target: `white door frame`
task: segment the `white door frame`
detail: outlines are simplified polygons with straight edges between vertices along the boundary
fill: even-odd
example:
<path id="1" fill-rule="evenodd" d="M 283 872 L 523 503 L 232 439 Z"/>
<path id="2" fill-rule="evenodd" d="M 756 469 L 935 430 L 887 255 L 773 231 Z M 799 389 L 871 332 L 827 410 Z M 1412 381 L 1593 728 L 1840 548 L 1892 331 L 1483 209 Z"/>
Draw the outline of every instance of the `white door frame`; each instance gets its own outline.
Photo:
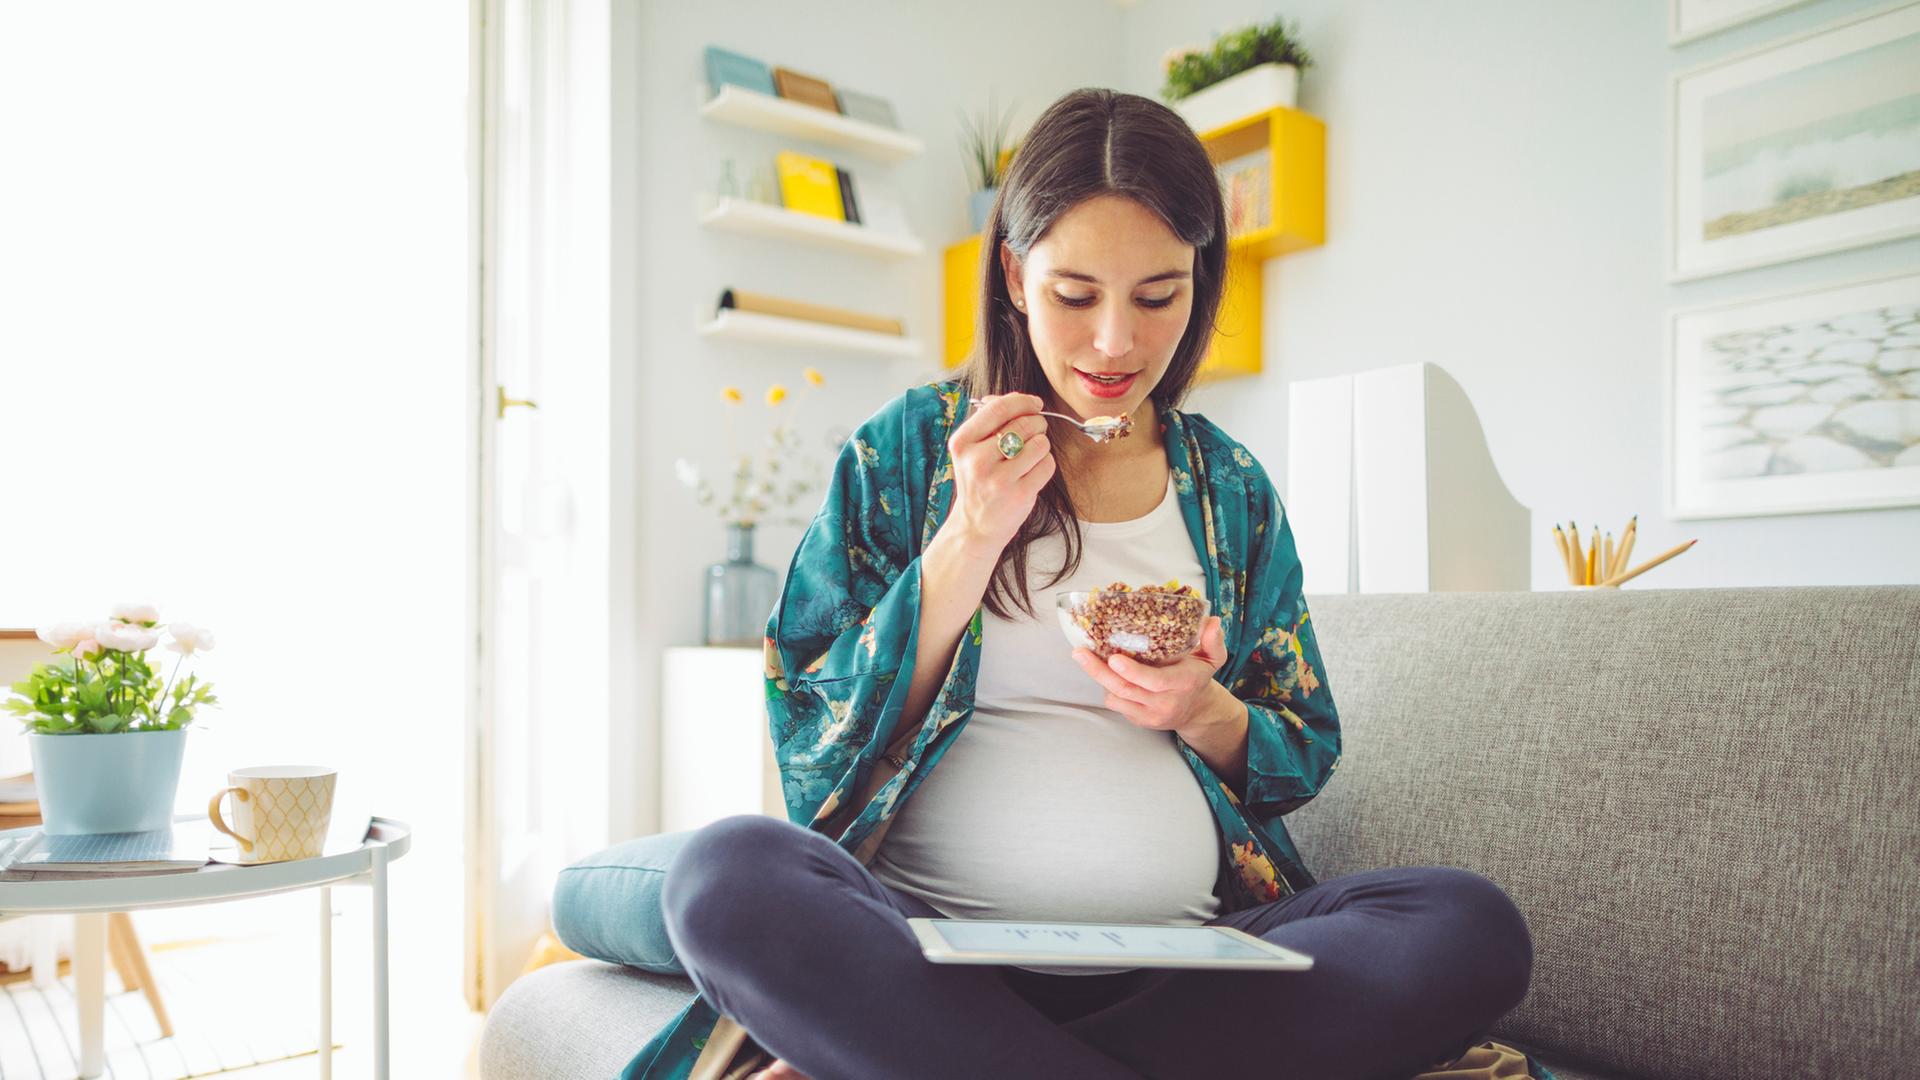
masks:
<path id="1" fill-rule="evenodd" d="M 485 1009 L 515 976 L 547 919 L 547 902 L 557 868 L 609 841 L 609 689 L 612 684 L 611 487 L 609 0 L 470 0 L 474 14 L 472 147 L 474 304 L 470 326 L 476 377 L 468 411 L 472 424 L 469 605 L 473 641 L 466 757 L 469 802 L 466 988 L 470 1004 Z M 500 409 L 501 393 L 538 400 L 538 409 Z M 503 606 L 500 586 L 510 577 L 520 587 Z"/>

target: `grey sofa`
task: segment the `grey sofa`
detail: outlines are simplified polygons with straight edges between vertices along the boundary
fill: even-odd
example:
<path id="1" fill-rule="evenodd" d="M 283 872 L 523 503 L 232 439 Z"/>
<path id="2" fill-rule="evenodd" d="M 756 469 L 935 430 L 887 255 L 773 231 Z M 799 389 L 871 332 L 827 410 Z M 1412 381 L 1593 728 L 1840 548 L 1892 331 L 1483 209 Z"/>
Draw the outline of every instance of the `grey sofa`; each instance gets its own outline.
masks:
<path id="1" fill-rule="evenodd" d="M 1344 725 L 1344 762 L 1322 795 L 1287 820 L 1309 866 L 1323 879 L 1378 866 L 1434 864 L 1468 867 L 1501 883 L 1528 917 L 1537 950 L 1532 992 L 1496 1034 L 1533 1051 L 1565 1078 L 1920 1077 L 1920 587 L 1902 587 L 1327 596 L 1311 601 L 1328 677 Z M 539 970 L 508 989 L 486 1024 L 480 1058 L 486 1080 L 614 1076 L 693 991 L 687 981 L 586 960 Z"/>

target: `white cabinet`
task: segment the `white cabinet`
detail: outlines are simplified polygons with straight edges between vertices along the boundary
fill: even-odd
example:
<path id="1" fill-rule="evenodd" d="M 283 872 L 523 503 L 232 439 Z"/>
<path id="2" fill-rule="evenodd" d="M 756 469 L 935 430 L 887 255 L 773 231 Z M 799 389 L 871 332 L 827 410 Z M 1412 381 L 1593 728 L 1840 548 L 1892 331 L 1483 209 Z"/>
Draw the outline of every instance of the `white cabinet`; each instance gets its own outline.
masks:
<path id="1" fill-rule="evenodd" d="M 666 649 L 663 656 L 662 799 L 661 829 L 668 832 L 697 828 L 729 815 L 760 813 L 785 818 L 766 716 L 763 657 L 759 649 L 683 647 Z"/>
<path id="2" fill-rule="evenodd" d="M 1527 591 L 1531 586 L 1530 511 L 1513 498 L 1496 468 L 1475 410 L 1462 387 L 1437 366 L 1423 362 L 1290 383 L 1287 512 L 1305 575 L 1305 593 L 1386 593 L 1444 591 Z"/>

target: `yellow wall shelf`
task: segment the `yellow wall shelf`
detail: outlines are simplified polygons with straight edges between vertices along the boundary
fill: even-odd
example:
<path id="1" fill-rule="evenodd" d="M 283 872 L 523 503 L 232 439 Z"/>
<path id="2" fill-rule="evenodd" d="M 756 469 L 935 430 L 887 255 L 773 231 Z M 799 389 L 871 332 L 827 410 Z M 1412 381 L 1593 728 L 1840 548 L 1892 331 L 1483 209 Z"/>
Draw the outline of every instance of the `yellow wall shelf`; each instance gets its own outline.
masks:
<path id="1" fill-rule="evenodd" d="M 1262 271 L 1264 260 L 1321 245 L 1325 239 L 1325 127 L 1323 121 L 1295 109 L 1275 108 L 1199 134 L 1216 165 L 1267 150 L 1271 201 L 1268 225 L 1230 238 L 1228 271 L 1216 333 L 1200 375 L 1203 381 L 1258 373 L 1261 369 Z M 975 235 L 947 248 L 944 255 L 944 364 L 950 369 L 965 361 L 972 348 L 979 282 L 980 236 Z"/>

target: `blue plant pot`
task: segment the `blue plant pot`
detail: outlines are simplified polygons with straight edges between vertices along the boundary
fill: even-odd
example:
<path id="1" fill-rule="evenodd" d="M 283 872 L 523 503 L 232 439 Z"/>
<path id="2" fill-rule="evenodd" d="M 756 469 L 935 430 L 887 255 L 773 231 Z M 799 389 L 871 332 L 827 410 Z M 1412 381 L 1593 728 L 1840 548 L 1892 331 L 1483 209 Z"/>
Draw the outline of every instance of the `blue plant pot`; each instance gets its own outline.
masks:
<path id="1" fill-rule="evenodd" d="M 68 835 L 150 831 L 171 825 L 184 754 L 187 729 L 176 730 L 105 734 L 27 735 L 44 829 L 50 835 Z"/>
<path id="2" fill-rule="evenodd" d="M 975 233 L 983 232 L 988 215 L 997 196 L 997 187 L 976 191 L 970 196 L 969 207 L 971 231 Z"/>

